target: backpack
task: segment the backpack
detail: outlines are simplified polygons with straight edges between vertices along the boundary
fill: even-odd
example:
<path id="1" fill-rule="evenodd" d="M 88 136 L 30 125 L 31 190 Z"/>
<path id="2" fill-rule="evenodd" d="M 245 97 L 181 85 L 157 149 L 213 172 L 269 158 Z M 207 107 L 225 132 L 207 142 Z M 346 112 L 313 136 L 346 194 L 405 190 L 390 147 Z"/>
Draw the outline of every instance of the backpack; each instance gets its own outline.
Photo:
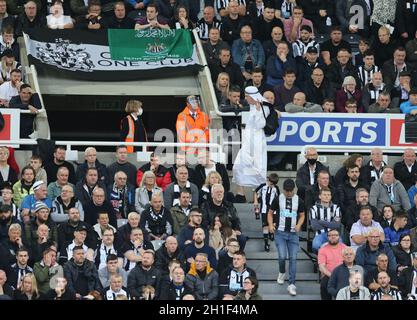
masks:
<path id="1" fill-rule="evenodd" d="M 266 124 L 264 128 L 265 135 L 268 137 L 274 135 L 277 130 L 279 126 L 278 117 L 278 115 L 273 106 L 273 105 L 267 102 L 263 102 L 263 106 L 267 106 L 270 110 L 270 114 L 266 117 L 263 107 L 261 108 L 266 121 Z"/>

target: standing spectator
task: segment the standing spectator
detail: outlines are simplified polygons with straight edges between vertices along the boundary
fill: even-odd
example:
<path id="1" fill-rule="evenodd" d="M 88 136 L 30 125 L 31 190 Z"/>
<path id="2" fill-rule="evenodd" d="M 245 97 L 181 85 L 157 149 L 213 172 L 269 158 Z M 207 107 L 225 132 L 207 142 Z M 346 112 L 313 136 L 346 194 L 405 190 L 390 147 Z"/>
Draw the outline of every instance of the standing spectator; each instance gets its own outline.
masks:
<path id="1" fill-rule="evenodd" d="M 40 10 L 40 6 L 39 0 L 37 4 L 36 1 L 30 0 L 24 6 L 24 12 L 17 12 L 18 16 L 16 20 L 15 29 L 15 33 L 17 37 L 22 36 L 23 32 L 26 32 L 28 29 L 41 27 L 46 27 L 46 19 L 45 15 L 41 14 L 39 8 Z M 12 3 L 12 1 L 9 2 Z"/>
<path id="2" fill-rule="evenodd" d="M 76 177 L 77 183 L 81 181 L 86 177 L 87 171 L 90 168 L 96 168 L 98 173 L 98 180 L 102 182 L 107 183 L 108 178 L 107 175 L 107 170 L 105 165 L 100 162 L 97 158 L 97 150 L 93 147 L 87 147 L 84 152 L 85 162 L 77 166 L 76 175 Z"/>
<path id="3" fill-rule="evenodd" d="M 97 222 L 99 212 L 108 212 L 109 221 L 112 226 L 116 228 L 117 226 L 117 215 L 115 210 L 110 201 L 105 199 L 105 192 L 102 188 L 96 187 L 92 193 L 92 198 L 90 202 L 86 206 L 84 209 L 85 222 L 92 226 Z"/>
<path id="4" fill-rule="evenodd" d="M 101 291 L 102 287 L 99 279 L 98 272 L 93 262 L 90 261 L 85 258 L 84 250 L 82 246 L 76 246 L 73 250 L 73 257 L 69 261 L 65 263 L 64 268 L 64 275 L 68 282 L 68 288 L 76 293 L 76 299 L 79 300 L 86 296 L 90 292 L 94 290 Z"/>
<path id="5" fill-rule="evenodd" d="M 66 167 L 69 172 L 69 176 L 68 181 L 72 184 L 76 183 L 75 173 L 73 165 L 65 160 L 66 154 L 66 150 L 64 146 L 56 146 L 54 150 L 54 157 L 52 161 L 44 164 L 45 171 L 47 172 L 48 184 L 57 180 L 57 172 L 60 167 Z"/>
<path id="6" fill-rule="evenodd" d="M 343 253 L 346 247 L 347 246 L 340 241 L 339 231 L 335 229 L 329 229 L 327 233 L 328 243 L 323 245 L 318 252 L 318 262 L 320 273 L 320 292 L 322 300 L 331 300 L 332 297 L 327 288 L 328 288 L 329 280 L 331 276 L 334 269 L 338 266 L 343 263 Z"/>
<path id="7" fill-rule="evenodd" d="M 59 167 L 56 177 L 56 181 L 49 183 L 48 188 L 48 198 L 50 199 L 54 199 L 61 195 L 62 191 L 63 186 L 70 186 L 72 189 L 74 186 L 73 184 L 68 182 L 69 174 L 69 170 L 65 167 Z"/>
<path id="8" fill-rule="evenodd" d="M 412 185 L 414 184 L 413 181 L 417 175 L 417 167 L 416 154 L 413 148 L 405 148 L 403 155 L 403 160 L 395 163 L 394 168 L 394 172 L 395 178 L 399 180 L 402 184 L 404 186 L 405 190 L 409 190 Z"/>
<path id="9" fill-rule="evenodd" d="M 188 180 L 189 176 L 187 168 L 184 166 L 182 166 L 177 169 L 176 173 L 177 183 L 171 183 L 166 189 L 164 193 L 164 205 L 166 209 L 170 210 L 172 206 L 174 206 L 179 203 L 180 191 L 185 189 L 189 191 L 191 195 L 191 205 L 197 205 L 199 200 L 198 194 L 198 189 L 196 185 Z"/>
<path id="10" fill-rule="evenodd" d="M 285 260 L 288 249 L 289 263 L 289 285 L 287 289 L 291 296 L 296 296 L 296 290 L 295 282 L 296 278 L 296 263 L 297 253 L 299 249 L 299 238 L 298 233 L 301 229 L 302 224 L 304 223 L 305 215 L 304 202 L 294 193 L 295 185 L 294 181 L 290 179 L 286 179 L 283 186 L 284 191 L 279 197 L 274 200 L 268 213 L 268 217 L 269 233 L 275 233 L 275 240 L 278 251 L 279 272 L 277 280 L 278 284 L 283 284 L 285 277 Z M 277 225 L 274 227 L 273 220 L 274 211 L 276 211 L 277 219 Z"/>
<path id="11" fill-rule="evenodd" d="M 378 242 L 381 238 L 382 243 L 385 239 L 383 230 L 379 223 L 373 220 L 373 216 L 371 208 L 368 206 L 362 206 L 360 209 L 359 220 L 353 224 L 350 232 L 350 236 L 351 244 L 352 248 L 356 250 L 360 246 L 366 244 L 371 231 L 375 230 L 379 231 Z"/>
<path id="12" fill-rule="evenodd" d="M 147 134 L 143 122 L 142 114 L 143 114 L 142 102 L 138 100 L 129 100 L 126 104 L 125 111 L 128 115 L 120 121 L 120 141 L 129 142 L 147 142 Z M 137 151 L 142 150 L 142 147 L 136 147 L 129 145 L 127 148 L 128 153 L 133 153 L 135 149 Z"/>
<path id="13" fill-rule="evenodd" d="M 135 194 L 135 207 L 137 212 L 141 214 L 149 205 L 153 194 L 160 193 L 163 191 L 157 184 L 157 178 L 153 171 L 146 171 L 141 178 L 140 187 L 136 189 Z M 169 175 L 169 172 L 166 173 Z"/>
<path id="14" fill-rule="evenodd" d="M 203 13 L 203 17 L 202 17 L 197 21 L 196 26 L 196 27 L 200 40 L 205 41 L 209 40 L 209 34 L 211 29 L 214 28 L 221 30 L 223 29 L 222 24 L 215 16 L 215 11 L 213 6 L 208 5 L 204 7 Z M 227 40 L 222 37 L 223 42 Z"/>
<path id="15" fill-rule="evenodd" d="M 93 167 L 87 169 L 85 176 L 82 181 L 77 182 L 75 189 L 75 196 L 81 203 L 83 207 L 86 207 L 91 200 L 92 200 L 92 196 L 93 190 L 97 187 L 104 189 L 106 188 L 104 181 L 99 181 L 99 174 L 97 168 Z"/>
<path id="16" fill-rule="evenodd" d="M 288 69 L 296 70 L 296 63 L 289 51 L 289 47 L 288 43 L 284 41 L 281 41 L 276 45 L 276 49 L 275 53 L 270 55 L 267 61 L 266 66 L 266 71 L 267 79 L 266 83 L 272 86 L 276 86 L 283 83 L 284 81 L 283 79 L 284 71 Z"/>
<path id="17" fill-rule="evenodd" d="M 155 288 L 155 296 L 158 297 L 160 293 L 161 285 L 161 279 L 162 281 L 160 270 L 155 267 L 154 262 L 154 258 L 155 254 L 153 250 L 146 250 L 142 256 L 142 263 L 135 266 L 130 272 L 128 276 L 128 290 L 133 299 L 137 300 L 141 298 L 143 286 L 150 285 Z"/>
<path id="18" fill-rule="evenodd" d="M 218 298 L 219 286 L 219 276 L 212 265 L 208 262 L 209 260 L 207 254 L 201 252 L 196 254 L 195 259 L 191 264 L 189 272 L 187 273 L 185 282 L 192 291 L 195 296 L 196 300 L 215 300 Z"/>
<path id="19" fill-rule="evenodd" d="M 136 173 L 137 169 L 133 164 L 128 161 L 128 151 L 126 145 L 121 145 L 116 147 L 116 161 L 107 167 L 109 181 L 106 182 L 113 185 L 115 172 L 122 171 L 127 175 L 128 179 L 128 183 L 136 187 Z"/>
<path id="20" fill-rule="evenodd" d="M 321 54 L 325 64 L 328 66 L 333 63 L 333 60 L 337 57 L 338 53 L 341 49 L 345 49 L 349 54 L 351 51 L 351 47 L 349 43 L 342 38 L 343 35 L 340 26 L 333 26 L 330 35 L 330 39 L 322 43 L 320 47 L 321 49 Z"/>
<path id="21" fill-rule="evenodd" d="M 30 194 L 34 194 L 33 187 L 33 186 L 35 182 L 35 178 L 36 174 L 34 169 L 30 166 L 25 166 L 22 170 L 21 175 L 21 179 L 14 184 L 13 187 L 13 203 L 18 207 L 20 207 L 24 197 Z M 11 167 L 9 170 L 11 171 Z M 1 159 L 1 154 L 0 156 Z M 1 149 L 0 152 L 1 153 Z"/>
<path id="22" fill-rule="evenodd" d="M 107 198 L 116 214 L 117 219 L 127 219 L 128 213 L 135 210 L 135 187 L 129 184 L 127 175 L 122 171 L 117 171 L 114 176 L 114 183 L 108 187 L 107 192 Z M 94 190 L 93 193 L 94 196 Z"/>
<path id="23" fill-rule="evenodd" d="M 349 286 L 340 289 L 336 296 L 336 300 L 370 300 L 370 293 L 368 289 L 362 285 L 362 275 L 358 272 L 350 272 L 349 279 Z"/>
<path id="24" fill-rule="evenodd" d="M 151 153 L 150 158 L 150 162 L 144 165 L 138 169 L 136 177 L 136 182 L 138 186 L 146 186 L 146 182 L 142 184 L 143 175 L 144 177 L 145 172 L 150 171 L 154 174 L 154 179 L 156 179 L 153 184 L 153 186 L 157 185 L 157 189 L 159 187 L 164 191 L 168 185 L 172 182 L 170 173 L 168 169 L 160 163 L 160 158 L 156 153 Z"/>

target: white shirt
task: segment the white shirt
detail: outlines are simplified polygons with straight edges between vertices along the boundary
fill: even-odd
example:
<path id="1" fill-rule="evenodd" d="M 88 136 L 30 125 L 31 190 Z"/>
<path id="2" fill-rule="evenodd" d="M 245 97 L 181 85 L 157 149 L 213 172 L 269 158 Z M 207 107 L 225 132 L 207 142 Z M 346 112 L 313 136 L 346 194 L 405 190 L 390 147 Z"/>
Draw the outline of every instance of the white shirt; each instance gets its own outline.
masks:
<path id="1" fill-rule="evenodd" d="M 47 26 L 52 29 L 61 29 L 67 24 L 72 24 L 72 20 L 71 20 L 70 16 L 62 15 L 58 17 L 56 17 L 50 14 L 50 15 L 47 16 Z"/>
<path id="2" fill-rule="evenodd" d="M 8 101 L 10 101 L 13 96 L 17 96 L 18 94 L 18 90 L 16 87 L 12 87 L 11 82 L 12 81 L 8 81 L 0 85 L 0 99 L 4 99 Z"/>
<path id="3" fill-rule="evenodd" d="M 351 229 L 350 236 L 351 240 L 354 235 L 364 235 L 368 233 L 371 229 L 376 228 L 383 234 L 384 232 L 380 224 L 377 222 L 373 220 L 370 226 L 364 226 L 359 219 L 357 222 L 353 224 Z M 355 244 L 355 243 L 352 239 L 351 243 L 351 247 L 356 251 L 357 249 L 360 245 Z"/>
<path id="4" fill-rule="evenodd" d="M 309 167 L 310 181 L 310 185 L 314 185 L 314 181 L 315 173 L 316 166 L 315 164 L 313 169 L 311 169 L 310 165 Z"/>

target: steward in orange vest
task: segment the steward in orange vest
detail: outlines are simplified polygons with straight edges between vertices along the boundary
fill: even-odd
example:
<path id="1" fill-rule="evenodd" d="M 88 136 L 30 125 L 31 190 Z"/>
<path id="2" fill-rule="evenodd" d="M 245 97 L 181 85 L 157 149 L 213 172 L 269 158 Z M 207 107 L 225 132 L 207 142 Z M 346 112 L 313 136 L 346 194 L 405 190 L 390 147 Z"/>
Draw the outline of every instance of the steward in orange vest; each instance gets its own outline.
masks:
<path id="1" fill-rule="evenodd" d="M 128 115 L 121 120 L 120 139 L 121 141 L 130 142 L 147 142 L 147 134 L 141 116 L 143 112 L 142 106 L 142 102 L 135 100 L 129 100 L 126 105 L 125 110 Z M 142 150 L 142 148 L 140 147 L 127 146 L 128 153 L 132 153 L 138 150 Z"/>

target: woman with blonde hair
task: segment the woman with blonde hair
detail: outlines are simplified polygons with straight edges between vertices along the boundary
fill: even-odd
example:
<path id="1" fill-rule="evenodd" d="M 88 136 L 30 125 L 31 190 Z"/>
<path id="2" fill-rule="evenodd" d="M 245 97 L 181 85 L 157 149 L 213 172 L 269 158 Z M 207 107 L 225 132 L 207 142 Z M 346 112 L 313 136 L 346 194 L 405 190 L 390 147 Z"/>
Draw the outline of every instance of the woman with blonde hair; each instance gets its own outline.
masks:
<path id="1" fill-rule="evenodd" d="M 215 184 L 223 184 L 223 182 L 220 174 L 216 171 L 211 171 L 206 177 L 206 178 L 205 182 L 200 191 L 200 205 L 204 202 L 210 200 L 211 200 L 211 187 Z"/>
<path id="2" fill-rule="evenodd" d="M 149 204 L 153 194 L 162 193 L 162 189 L 156 185 L 156 178 L 155 174 L 151 171 L 146 171 L 143 175 L 139 188 L 136 189 L 135 196 L 135 207 L 137 212 L 141 214 Z"/>
<path id="3" fill-rule="evenodd" d="M 128 115 L 121 120 L 120 140 L 126 142 L 147 142 L 147 134 L 143 122 L 142 114 L 143 114 L 142 102 L 138 100 L 129 100 L 126 104 L 125 111 Z M 137 149 L 132 146 L 127 146 L 128 153 L 132 153 Z"/>
<path id="4" fill-rule="evenodd" d="M 28 273 L 22 277 L 20 288 L 15 291 L 14 296 L 14 300 L 38 300 L 42 299 L 41 295 L 38 290 L 37 283 L 36 279 L 33 273 Z"/>
<path id="5" fill-rule="evenodd" d="M 215 91 L 217 100 L 219 104 L 226 101 L 228 98 L 230 87 L 230 78 L 229 74 L 225 72 L 220 72 L 217 78 L 217 80 L 215 86 Z"/>

